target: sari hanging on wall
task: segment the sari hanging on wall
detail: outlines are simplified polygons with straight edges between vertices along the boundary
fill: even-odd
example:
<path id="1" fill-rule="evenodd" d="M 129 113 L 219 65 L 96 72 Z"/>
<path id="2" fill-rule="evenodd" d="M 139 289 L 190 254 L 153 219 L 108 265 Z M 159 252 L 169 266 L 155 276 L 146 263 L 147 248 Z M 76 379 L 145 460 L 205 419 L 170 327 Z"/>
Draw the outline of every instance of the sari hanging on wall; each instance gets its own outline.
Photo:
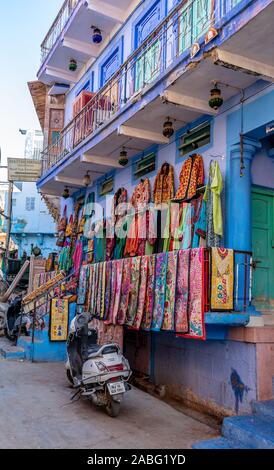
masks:
<path id="1" fill-rule="evenodd" d="M 126 323 L 128 326 L 132 326 L 134 321 L 137 309 L 138 302 L 139 284 L 140 275 L 141 257 L 137 257 L 132 259 L 131 268 L 131 277 L 130 284 L 129 297 L 128 308 L 126 318 Z"/>
<path id="2" fill-rule="evenodd" d="M 111 295 L 111 291 L 112 271 L 112 262 L 107 262 L 106 267 L 106 271 L 105 290 L 105 298 L 104 305 L 105 303 L 104 311 L 103 320 L 106 320 L 108 317 L 110 305 Z"/>
<path id="3" fill-rule="evenodd" d="M 139 287 L 138 304 L 137 311 L 135 317 L 132 327 L 133 329 L 138 330 L 140 329 L 141 324 L 143 316 L 145 304 L 146 294 L 147 289 L 148 267 L 148 260 L 149 256 L 145 256 L 141 258 L 140 277 L 140 283 Z"/>
<path id="4" fill-rule="evenodd" d="M 104 317 L 105 307 L 105 298 L 106 280 L 106 268 L 107 262 L 103 262 L 105 263 L 102 263 L 102 267 L 101 288 L 101 299 L 100 314 L 100 318 L 102 321 Z"/>
<path id="5" fill-rule="evenodd" d="M 211 309 L 213 310 L 224 311 L 233 310 L 234 306 L 234 251 L 230 249 L 218 248 L 212 248 L 211 253 Z"/>
<path id="6" fill-rule="evenodd" d="M 84 267 L 83 265 L 80 271 L 79 283 L 78 292 L 78 304 L 83 305 L 86 303 L 87 290 L 88 286 L 89 276 L 89 265 L 85 265 Z"/>
<path id="7" fill-rule="evenodd" d="M 205 252 L 204 248 L 199 248 L 197 249 L 192 249 L 190 255 L 189 289 L 189 308 L 188 312 L 189 326 L 188 334 L 181 336 L 188 338 L 205 340 L 206 336 L 204 314 L 204 297 L 205 299 L 204 290 L 204 256 Z"/>
<path id="8" fill-rule="evenodd" d="M 94 265 L 93 284 L 91 294 L 91 315 L 95 317 L 96 315 L 97 296 L 98 292 L 99 271 L 99 265 L 98 263 Z"/>
<path id="9" fill-rule="evenodd" d="M 166 273 L 167 253 L 163 253 L 156 255 L 155 280 L 155 289 L 154 304 L 152 325 L 151 329 L 154 331 L 160 331 L 163 323 L 164 309 L 165 295 Z"/>
<path id="10" fill-rule="evenodd" d="M 172 251 L 167 254 L 167 260 L 166 283 L 166 287 L 164 309 L 164 317 L 163 321 L 162 330 L 170 331 L 174 331 L 175 322 L 174 319 L 174 311 L 175 303 L 176 287 L 177 265 L 177 259 L 178 251 Z"/>
<path id="11" fill-rule="evenodd" d="M 153 315 L 154 299 L 155 276 L 156 255 L 148 256 L 148 263 L 147 284 L 147 288 L 144 308 L 144 312 L 141 327 L 143 330 L 150 331 L 152 322 Z"/>
<path id="12" fill-rule="evenodd" d="M 88 284 L 87 301 L 87 309 L 90 313 L 91 311 L 91 306 L 92 294 L 94 283 L 94 264 L 93 264 L 89 266 L 89 280 Z"/>
<path id="13" fill-rule="evenodd" d="M 122 282 L 121 293 L 120 304 L 117 317 L 117 323 L 120 325 L 124 325 L 128 308 L 129 296 L 130 287 L 131 273 L 131 260 L 129 257 L 128 259 L 124 259 L 123 267 Z"/>
<path id="14" fill-rule="evenodd" d="M 112 315 L 112 321 L 113 325 L 117 325 L 117 318 L 120 304 L 121 292 L 122 283 L 123 265 L 123 259 L 119 260 L 116 260 L 116 282 L 115 293 L 115 297 Z"/>
<path id="15" fill-rule="evenodd" d="M 189 328 L 188 321 L 188 312 L 189 272 L 190 254 L 190 250 L 181 250 L 178 252 L 177 281 L 176 291 L 175 310 L 175 329 L 176 333 L 187 333 Z"/>

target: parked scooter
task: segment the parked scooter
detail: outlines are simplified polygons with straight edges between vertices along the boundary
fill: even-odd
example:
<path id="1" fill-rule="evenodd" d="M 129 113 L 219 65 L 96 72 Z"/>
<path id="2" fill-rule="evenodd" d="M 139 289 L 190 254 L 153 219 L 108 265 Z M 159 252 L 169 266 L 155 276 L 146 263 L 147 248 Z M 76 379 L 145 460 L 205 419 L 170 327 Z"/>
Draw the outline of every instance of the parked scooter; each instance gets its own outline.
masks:
<path id="1" fill-rule="evenodd" d="M 131 389 L 128 381 L 132 373 L 130 369 L 129 363 L 122 353 L 118 345 L 113 343 L 102 345 L 97 345 L 97 330 L 88 328 L 89 316 L 87 313 L 81 313 L 76 316 L 71 324 L 69 337 L 67 345 L 68 360 L 66 364 L 67 376 L 70 381 L 78 391 L 74 396 L 78 394 L 92 401 L 95 405 L 104 407 L 110 417 L 117 417 L 119 413 L 124 393 Z"/>
<path id="2" fill-rule="evenodd" d="M 29 316 L 22 312 L 22 297 L 21 295 L 14 298 L 9 305 L 8 309 L 7 309 L 5 321 L 4 332 L 7 338 L 12 341 L 15 341 L 18 337 L 19 331 L 23 334 L 28 335 L 28 330 L 31 323 Z"/>

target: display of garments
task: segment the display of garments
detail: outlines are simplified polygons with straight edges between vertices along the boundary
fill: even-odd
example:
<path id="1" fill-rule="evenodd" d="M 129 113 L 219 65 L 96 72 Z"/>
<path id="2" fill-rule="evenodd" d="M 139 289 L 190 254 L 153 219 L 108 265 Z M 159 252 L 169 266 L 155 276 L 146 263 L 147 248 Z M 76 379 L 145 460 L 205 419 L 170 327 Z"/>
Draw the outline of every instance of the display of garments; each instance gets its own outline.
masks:
<path id="1" fill-rule="evenodd" d="M 164 312 L 165 292 L 166 279 L 166 275 L 167 253 L 162 253 L 157 255 L 156 255 L 155 278 L 155 288 L 154 305 L 152 325 L 151 329 L 154 331 L 160 331 L 162 327 L 163 321 Z"/>
<path id="2" fill-rule="evenodd" d="M 150 330 L 153 316 L 154 300 L 155 275 L 156 256 L 153 255 L 148 257 L 147 278 L 147 286 L 145 303 L 143 317 L 141 327 L 144 330 Z"/>
<path id="3" fill-rule="evenodd" d="M 154 203 L 157 204 L 166 203 L 170 201 L 174 196 L 174 169 L 172 165 L 166 162 L 162 166 L 156 177 L 154 185 L 153 194 Z"/>
<path id="4" fill-rule="evenodd" d="M 203 159 L 201 155 L 195 154 L 189 157 L 184 163 L 181 170 L 179 180 L 180 178 L 180 185 L 175 197 L 175 199 L 180 200 L 189 199 L 193 198 L 196 194 L 198 188 L 204 185 L 204 168 Z"/>
<path id="5" fill-rule="evenodd" d="M 106 268 L 107 262 L 103 262 L 105 263 L 102 263 L 102 269 L 101 286 L 102 284 L 101 293 L 101 300 L 100 315 L 100 319 L 102 320 L 104 319 L 105 311 L 105 302 L 106 284 Z"/>
<path id="6" fill-rule="evenodd" d="M 140 329 L 141 324 L 143 317 L 145 305 L 147 287 L 148 271 L 148 262 L 149 256 L 145 256 L 141 258 L 140 273 L 139 291 L 137 309 L 135 317 L 132 326 L 133 329 L 138 330 Z"/>
<path id="7" fill-rule="evenodd" d="M 221 171 L 218 162 L 212 160 L 210 164 L 208 183 L 206 191 L 204 198 L 207 204 L 206 216 L 207 222 L 207 247 L 219 247 L 221 243 L 221 239 L 223 235 L 223 221 L 222 216 L 221 195 L 223 187 Z"/>
<path id="8" fill-rule="evenodd" d="M 177 266 L 177 258 L 178 252 L 174 251 L 168 253 L 167 257 L 166 280 L 165 298 L 164 309 L 164 317 L 163 321 L 162 330 L 174 331 L 175 325 L 174 312 L 175 302 L 176 288 Z"/>
<path id="9" fill-rule="evenodd" d="M 74 270 L 76 275 L 80 274 L 80 272 L 83 256 L 83 243 L 81 240 L 76 242 L 75 250 L 73 256 Z"/>
<path id="10" fill-rule="evenodd" d="M 108 246 L 107 253 L 108 259 L 114 258 L 115 259 L 119 259 L 123 257 L 124 247 L 125 249 L 126 237 L 123 235 L 126 234 L 127 226 L 124 226 L 124 221 L 127 211 L 127 190 L 123 187 L 118 189 L 113 198 L 112 207 L 111 227 L 112 237 L 108 242 Z"/>
<path id="11" fill-rule="evenodd" d="M 234 304 L 234 253 L 232 249 L 218 248 L 212 248 L 211 253 L 211 309 L 220 311 L 233 310 Z"/>
<path id="12" fill-rule="evenodd" d="M 105 221 L 100 221 L 95 225 L 94 234 L 94 259 L 96 263 L 100 262 L 105 261 L 106 257 L 106 238 L 105 225 Z"/>
<path id="13" fill-rule="evenodd" d="M 73 260 L 71 256 L 71 251 L 70 247 L 67 246 L 62 249 L 59 255 L 58 261 L 58 265 L 59 271 L 64 271 L 68 272 L 73 266 Z"/>
<path id="14" fill-rule="evenodd" d="M 175 329 L 176 333 L 188 333 L 188 306 L 189 284 L 189 274 L 190 254 L 190 250 L 181 250 L 178 252 L 177 267 L 176 297 L 175 302 Z"/>
<path id="15" fill-rule="evenodd" d="M 120 326 L 124 324 L 126 320 L 126 316 L 128 308 L 129 296 L 130 287 L 131 273 L 131 259 L 129 258 L 124 260 L 123 267 L 122 282 L 121 293 L 120 304 L 117 317 L 117 322 Z"/>
<path id="16" fill-rule="evenodd" d="M 110 304 L 111 296 L 111 291 L 112 271 L 112 261 L 111 263 L 110 261 L 106 263 L 106 271 L 105 288 L 105 292 L 104 311 L 103 320 L 107 320 L 109 313 Z"/>
<path id="17" fill-rule="evenodd" d="M 89 265 L 85 265 L 81 267 L 79 280 L 78 293 L 78 304 L 83 305 L 86 303 L 87 291 L 88 290 L 89 276 L 90 267 Z"/>
<path id="18" fill-rule="evenodd" d="M 126 318 L 126 323 L 128 326 L 132 326 L 134 322 L 135 316 L 137 311 L 138 301 L 139 289 L 140 271 L 141 261 L 141 257 L 132 258 L 131 267 L 131 271 L 130 286 L 129 295 L 128 308 Z"/>
<path id="19" fill-rule="evenodd" d="M 123 260 L 116 260 L 116 271 L 116 279 L 115 294 L 115 298 L 112 315 L 112 322 L 115 326 L 117 323 L 117 318 L 120 304 L 121 292 L 122 284 L 123 264 Z"/>

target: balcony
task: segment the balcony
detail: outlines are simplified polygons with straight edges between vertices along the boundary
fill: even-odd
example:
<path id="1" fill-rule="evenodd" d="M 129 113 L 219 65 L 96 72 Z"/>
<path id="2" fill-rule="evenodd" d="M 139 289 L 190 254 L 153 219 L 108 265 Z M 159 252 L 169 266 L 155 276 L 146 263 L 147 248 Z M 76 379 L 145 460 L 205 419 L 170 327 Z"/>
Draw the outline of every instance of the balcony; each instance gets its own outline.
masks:
<path id="1" fill-rule="evenodd" d="M 231 85 L 223 90 L 224 100 L 228 99 L 261 78 L 272 81 L 274 76 L 273 59 L 271 53 L 274 43 L 270 18 L 274 11 L 273 1 L 259 11 L 255 2 L 248 16 L 245 12 L 247 1 L 227 0 L 203 1 L 203 9 L 199 0 L 189 0 L 179 4 L 151 34 L 141 46 L 125 62 L 118 71 L 73 120 L 63 130 L 58 140 L 43 152 L 43 176 L 56 166 L 61 169 L 60 162 L 66 162 L 64 171 L 67 178 L 70 173 L 94 169 L 94 175 L 106 172 L 119 166 L 117 162 L 121 147 L 129 143 L 129 158 L 136 153 L 136 147 L 141 150 L 147 147 L 149 142 L 164 144 L 169 142 L 162 134 L 162 125 L 167 116 L 173 117 L 175 130 L 205 114 L 216 114 L 208 105 L 208 94 L 214 80 Z M 267 47 L 263 39 L 266 34 L 271 39 Z M 239 21 L 233 21 L 233 30 L 231 24 L 235 16 Z M 102 142 L 99 137 L 104 129 Z"/>

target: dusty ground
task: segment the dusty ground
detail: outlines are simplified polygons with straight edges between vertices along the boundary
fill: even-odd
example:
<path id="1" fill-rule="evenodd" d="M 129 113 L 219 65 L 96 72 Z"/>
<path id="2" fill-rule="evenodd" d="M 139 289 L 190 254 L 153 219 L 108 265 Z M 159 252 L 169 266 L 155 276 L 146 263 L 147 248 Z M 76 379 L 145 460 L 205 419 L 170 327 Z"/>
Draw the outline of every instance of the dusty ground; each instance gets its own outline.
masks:
<path id="1" fill-rule="evenodd" d="M 157 399 L 139 390 L 134 389 L 126 395 L 119 417 L 115 419 L 108 417 L 102 409 L 95 408 L 88 402 L 82 400 L 71 403 L 70 399 L 72 392 L 67 383 L 63 364 L 33 364 L 25 362 L 16 362 L 0 359 L 0 401 L 1 405 L 0 424 L 0 448 L 51 448 L 126 449 L 139 449 L 153 448 L 157 449 L 180 448 L 190 448 L 192 443 L 196 441 L 216 436 L 216 431 L 207 426 L 183 414 Z"/>

